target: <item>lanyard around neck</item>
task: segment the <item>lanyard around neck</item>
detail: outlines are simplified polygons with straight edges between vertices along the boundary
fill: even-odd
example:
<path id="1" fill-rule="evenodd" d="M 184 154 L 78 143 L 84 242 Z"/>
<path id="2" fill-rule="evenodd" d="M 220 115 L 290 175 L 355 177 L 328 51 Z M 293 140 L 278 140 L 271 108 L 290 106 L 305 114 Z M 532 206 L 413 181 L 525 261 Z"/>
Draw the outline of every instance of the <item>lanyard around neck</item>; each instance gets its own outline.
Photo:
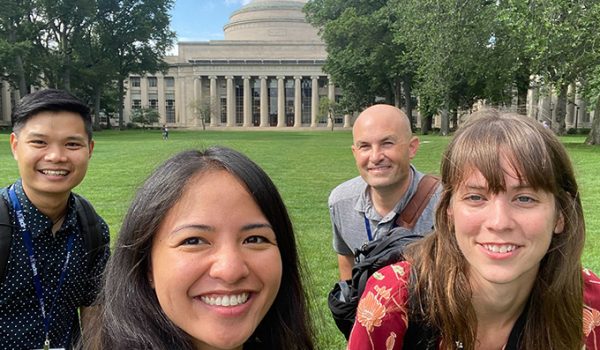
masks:
<path id="1" fill-rule="evenodd" d="M 372 241 L 373 240 L 372 233 L 369 220 L 366 216 L 366 214 L 363 214 L 364 218 L 366 233 L 367 233 L 368 241 Z"/>
<path id="2" fill-rule="evenodd" d="M 46 314 L 46 309 L 44 295 L 41 280 L 37 266 L 37 262 L 35 257 L 31 231 L 27 227 L 25 220 L 24 213 L 13 186 L 11 186 L 8 191 L 13 209 L 14 209 L 29 259 L 33 275 L 33 282 L 36 294 L 39 301 L 41 311 L 44 322 L 44 329 L 46 338 L 46 342 L 49 342 L 49 334 L 51 319 L 51 315 L 62 286 L 66 276 L 68 264 L 73 249 L 74 235 L 72 234 L 68 236 L 66 258 L 61 271 L 59 280 L 55 291 L 50 309 Z"/>

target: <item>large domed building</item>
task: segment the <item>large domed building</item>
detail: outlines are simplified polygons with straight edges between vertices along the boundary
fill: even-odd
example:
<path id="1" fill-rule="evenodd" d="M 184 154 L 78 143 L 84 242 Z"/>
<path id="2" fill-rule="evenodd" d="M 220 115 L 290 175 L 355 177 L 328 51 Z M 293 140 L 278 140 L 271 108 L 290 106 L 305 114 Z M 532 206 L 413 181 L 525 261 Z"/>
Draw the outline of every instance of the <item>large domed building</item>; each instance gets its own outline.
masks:
<path id="1" fill-rule="evenodd" d="M 201 124 L 199 114 L 210 114 L 208 125 L 214 127 L 319 127 L 318 112 L 319 100 L 323 95 L 331 99 L 336 99 L 336 89 L 322 70 L 326 57 L 325 46 L 314 27 L 308 24 L 302 10 L 307 0 L 255 0 L 231 14 L 229 21 L 224 27 L 224 40 L 200 42 L 178 42 L 178 55 L 166 57 L 169 68 L 168 73 L 139 76 L 132 75 L 128 80 L 124 114 L 126 121 L 135 108 L 151 107 L 159 109 L 162 124 L 180 127 L 195 127 Z M 348 126 L 348 121 L 337 120 L 339 124 Z"/>

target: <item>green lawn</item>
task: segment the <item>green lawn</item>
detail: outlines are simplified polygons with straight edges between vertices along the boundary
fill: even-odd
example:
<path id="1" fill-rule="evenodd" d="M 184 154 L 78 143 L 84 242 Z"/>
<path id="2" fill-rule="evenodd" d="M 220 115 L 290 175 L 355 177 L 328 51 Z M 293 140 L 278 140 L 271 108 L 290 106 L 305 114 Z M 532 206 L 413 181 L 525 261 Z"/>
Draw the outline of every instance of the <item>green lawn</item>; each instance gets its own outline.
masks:
<path id="1" fill-rule="evenodd" d="M 201 148 L 216 144 L 228 146 L 244 152 L 266 170 L 280 190 L 290 212 L 296 231 L 313 300 L 313 315 L 318 331 L 319 349 L 343 349 L 345 345 L 343 337 L 337 332 L 327 309 L 326 297 L 330 287 L 337 278 L 336 259 L 331 247 L 330 225 L 326 201 L 330 190 L 344 180 L 357 175 L 350 149 L 351 135 L 349 131 L 291 132 L 260 131 L 238 132 L 197 132 L 171 131 L 169 141 L 163 141 L 159 131 L 139 131 L 109 132 L 105 131 L 95 134 L 96 145 L 86 180 L 75 190 L 91 200 L 98 211 L 108 221 L 114 238 L 119 229 L 122 218 L 135 189 L 158 164 L 177 151 L 190 148 Z M 568 137 L 563 139 L 573 159 L 581 188 L 585 211 L 588 236 L 583 264 L 600 272 L 600 193 L 600 148 L 584 146 L 582 137 Z M 421 137 L 422 144 L 414 163 L 421 171 L 438 173 L 440 154 L 450 138 L 435 136 Z M 0 138 L 0 186 L 4 186 L 14 181 L 17 176 L 16 164 L 11 157 L 7 133 L 1 133 Z"/>

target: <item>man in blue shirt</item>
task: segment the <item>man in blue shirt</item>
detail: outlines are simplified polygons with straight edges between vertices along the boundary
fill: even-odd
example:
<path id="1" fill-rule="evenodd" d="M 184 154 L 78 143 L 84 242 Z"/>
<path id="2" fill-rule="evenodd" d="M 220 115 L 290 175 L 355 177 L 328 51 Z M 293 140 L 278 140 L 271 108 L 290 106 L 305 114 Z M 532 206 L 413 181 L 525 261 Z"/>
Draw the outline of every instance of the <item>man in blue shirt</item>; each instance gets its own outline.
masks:
<path id="1" fill-rule="evenodd" d="M 71 192 L 84 178 L 94 146 L 92 138 L 92 123 L 89 108 L 69 93 L 60 90 L 46 89 L 25 96 L 13 110 L 13 132 L 10 136 L 11 149 L 18 166 L 20 179 L 10 186 L 1 190 L 2 200 L 6 201 L 13 227 L 10 248 L 4 281 L 0 286 L 0 349 L 25 349 L 58 348 L 70 349 L 80 334 L 80 314 L 84 328 L 93 310 L 92 306 L 99 290 L 100 278 L 109 255 L 109 229 L 105 222 L 96 214 L 96 221 L 100 222 L 101 250 L 92 262 L 88 260 L 81 219 L 77 214 L 74 196 Z"/>

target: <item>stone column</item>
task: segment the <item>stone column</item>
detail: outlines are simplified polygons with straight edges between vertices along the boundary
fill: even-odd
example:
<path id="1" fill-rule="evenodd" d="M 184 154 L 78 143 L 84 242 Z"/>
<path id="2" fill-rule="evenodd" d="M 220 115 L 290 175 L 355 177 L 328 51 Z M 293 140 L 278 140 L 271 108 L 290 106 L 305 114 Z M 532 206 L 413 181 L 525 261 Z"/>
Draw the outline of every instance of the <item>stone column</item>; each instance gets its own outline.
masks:
<path id="1" fill-rule="evenodd" d="M 0 97 L 2 101 L 2 109 L 0 112 L 0 120 L 11 122 L 11 112 L 12 108 L 11 103 L 9 83 L 6 81 L 1 81 L 1 95 Z"/>
<path id="2" fill-rule="evenodd" d="M 335 103 L 335 86 L 331 79 L 331 77 L 328 77 L 328 96 L 330 103 Z M 329 117 L 327 122 L 328 128 L 331 128 L 333 122 Z"/>
<path id="3" fill-rule="evenodd" d="M 318 82 L 319 77 L 317 76 L 311 76 L 312 83 L 311 84 L 311 127 L 314 127 L 313 128 L 317 126 L 317 121 L 319 105 Z"/>
<path id="4" fill-rule="evenodd" d="M 210 126 L 218 126 L 218 111 L 220 110 L 218 102 L 217 91 L 217 76 L 210 76 L 210 105 L 211 109 L 210 118 Z"/>
<path id="5" fill-rule="evenodd" d="M 344 123 L 343 127 L 346 128 L 350 128 L 352 126 L 351 123 L 351 115 L 349 114 L 345 114 L 344 117 Z"/>
<path id="6" fill-rule="evenodd" d="M 196 76 L 194 82 L 194 98 L 197 103 L 197 105 L 200 105 L 202 101 L 203 96 L 202 85 L 202 76 Z"/>
<path id="7" fill-rule="evenodd" d="M 546 122 L 550 123 L 552 119 L 551 104 L 551 100 L 552 100 L 550 96 L 543 96 L 543 97 L 539 99 L 538 115 L 538 119 L 541 123 L 544 119 Z"/>
<path id="8" fill-rule="evenodd" d="M 250 83 L 250 76 L 243 76 L 243 126 L 248 127 L 252 126 L 252 97 Z"/>
<path id="9" fill-rule="evenodd" d="M 260 127 L 269 127 L 269 110 L 268 112 L 269 104 L 268 97 L 267 76 L 260 76 Z"/>
<path id="10" fill-rule="evenodd" d="M 203 102 L 202 87 L 202 76 L 196 76 L 194 80 L 194 88 L 193 95 L 194 93 L 193 102 L 193 112 L 195 120 L 195 126 L 202 126 L 202 120 L 203 116 L 198 111 L 203 108 L 204 100 Z"/>
<path id="11" fill-rule="evenodd" d="M 277 127 L 286 127 L 285 118 L 286 118 L 285 113 L 285 76 L 277 76 L 278 88 L 278 110 L 277 114 L 278 116 Z"/>
<path id="12" fill-rule="evenodd" d="M 235 92 L 234 85 L 233 76 L 226 76 L 227 96 L 227 102 L 226 106 L 227 114 L 227 126 L 230 127 L 234 126 L 236 121 L 235 115 L 236 113 Z"/>
<path id="13" fill-rule="evenodd" d="M 587 108 L 585 100 L 582 98 L 581 93 L 579 90 L 575 101 L 577 108 L 577 126 L 578 128 L 582 128 L 589 127 L 589 115 L 586 110 Z"/>
<path id="14" fill-rule="evenodd" d="M 148 96 L 148 80 L 146 75 L 142 76 L 141 76 L 140 80 L 141 108 L 143 108 L 148 107 L 149 103 Z"/>
<path id="15" fill-rule="evenodd" d="M 567 101 L 565 125 L 567 130 L 572 127 L 574 126 L 575 106 L 574 102 L 575 98 L 575 84 L 571 83 L 568 87 L 567 96 Z"/>
<path id="16" fill-rule="evenodd" d="M 160 123 L 162 124 L 166 124 L 166 97 L 164 80 L 164 76 L 161 74 L 157 76 L 157 89 L 158 105 L 158 109 L 160 116 Z"/>
<path id="17" fill-rule="evenodd" d="M 301 94 L 301 82 L 302 76 L 294 76 L 295 83 L 294 90 L 294 127 L 297 127 L 295 128 L 301 127 L 302 123 L 301 116 L 302 111 Z"/>
<path id="18" fill-rule="evenodd" d="M 539 90 L 537 86 L 532 83 L 529 88 L 528 90 L 527 99 L 527 116 L 533 119 L 537 119 L 538 106 Z"/>

